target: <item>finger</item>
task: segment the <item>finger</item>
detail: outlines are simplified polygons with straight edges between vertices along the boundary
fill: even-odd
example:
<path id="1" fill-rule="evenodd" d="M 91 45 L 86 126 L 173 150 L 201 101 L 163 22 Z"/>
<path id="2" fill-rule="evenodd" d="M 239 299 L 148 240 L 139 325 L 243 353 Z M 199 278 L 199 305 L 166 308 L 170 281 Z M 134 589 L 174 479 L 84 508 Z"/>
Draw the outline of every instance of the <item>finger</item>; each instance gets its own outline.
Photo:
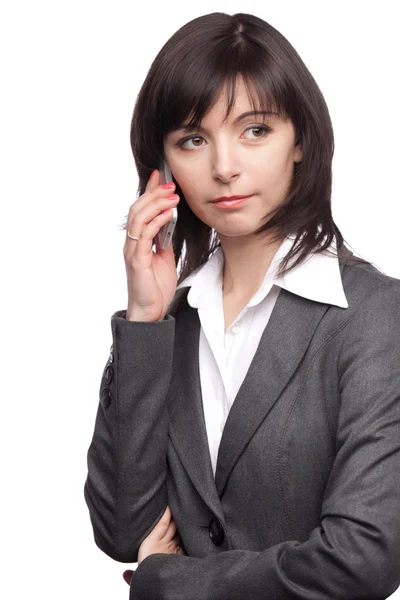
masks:
<path id="1" fill-rule="evenodd" d="M 171 512 L 168 504 L 161 518 L 153 529 L 147 537 L 152 538 L 159 540 L 163 539 L 166 532 L 167 532 L 171 519 Z"/>
<path id="2" fill-rule="evenodd" d="M 123 575 L 124 580 L 126 581 L 128 585 L 131 585 L 131 582 L 134 570 L 128 570 L 124 572 Z"/>
<path id="3" fill-rule="evenodd" d="M 141 231 L 140 236 L 140 240 L 136 243 L 135 252 L 135 256 L 138 262 L 142 260 L 146 260 L 152 250 L 154 244 L 154 240 L 162 226 L 172 219 L 172 209 L 165 205 L 165 209 L 156 216 L 149 222 L 138 227 Z M 173 252 L 173 247 L 171 243 L 168 248 L 164 250 L 159 250 L 160 254 Z M 168 253 L 163 255 L 167 257 Z"/>
<path id="4" fill-rule="evenodd" d="M 172 516 L 171 510 L 168 504 L 159 522 L 160 523 L 162 523 L 168 526 Z"/>
<path id="5" fill-rule="evenodd" d="M 140 197 L 135 200 L 131 206 L 135 205 L 136 206 L 138 202 L 140 203 L 145 193 L 153 191 L 159 184 L 160 174 L 158 170 L 153 170 L 151 173 L 149 178 L 146 184 L 145 189 L 143 193 Z M 137 235 L 136 233 L 132 233 L 131 229 L 132 223 L 131 213 L 129 212 L 127 216 L 127 220 L 125 229 L 127 233 L 129 230 L 132 235 Z"/>
<path id="6" fill-rule="evenodd" d="M 177 533 L 177 528 L 176 524 L 174 520 L 171 520 L 163 536 L 163 540 L 167 542 L 173 539 L 174 539 L 174 537 Z"/>
<path id="7" fill-rule="evenodd" d="M 173 217 L 172 208 L 177 206 L 180 200 L 178 194 L 172 194 L 172 190 L 166 190 L 157 186 L 157 189 L 153 190 L 151 201 L 147 192 L 132 205 L 129 212 L 127 230 L 127 238 L 125 244 L 126 251 L 130 253 L 134 250 L 135 256 L 139 261 L 142 257 L 148 257 L 155 242 L 155 239 L 161 227 L 167 223 Z M 133 245 L 129 243 L 128 231 L 140 239 Z M 162 251 L 158 246 L 159 253 L 172 251 L 172 247 Z"/>
<path id="8" fill-rule="evenodd" d="M 160 181 L 160 174 L 159 170 L 155 169 L 156 170 L 153 170 L 146 185 L 146 191 L 151 191 L 157 187 L 159 185 Z"/>

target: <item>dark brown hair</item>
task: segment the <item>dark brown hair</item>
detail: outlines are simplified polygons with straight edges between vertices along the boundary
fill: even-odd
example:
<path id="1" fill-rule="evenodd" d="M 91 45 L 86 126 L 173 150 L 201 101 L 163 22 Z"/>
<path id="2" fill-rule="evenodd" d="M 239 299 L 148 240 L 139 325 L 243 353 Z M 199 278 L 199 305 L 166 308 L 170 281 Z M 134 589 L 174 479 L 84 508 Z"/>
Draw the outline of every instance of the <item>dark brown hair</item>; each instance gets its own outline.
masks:
<path id="1" fill-rule="evenodd" d="M 196 128 L 212 107 L 225 85 L 230 92 L 225 120 L 234 106 L 237 75 L 242 75 L 252 108 L 276 112 L 284 120 L 291 119 L 296 133 L 296 142 L 302 145 L 302 162 L 294 163 L 292 181 L 285 200 L 265 217 L 270 219 L 254 233 L 261 234 L 268 231 L 269 241 L 276 241 L 283 236 L 295 234 L 294 244 L 280 264 L 279 275 L 283 275 L 306 258 L 309 252 L 321 252 L 327 248 L 335 237 L 339 261 L 345 246 L 344 238 L 334 222 L 331 211 L 332 175 L 332 161 L 334 150 L 334 135 L 327 105 L 315 80 L 296 51 L 286 38 L 267 22 L 251 14 L 239 13 L 233 15 L 217 12 L 198 17 L 181 27 L 165 44 L 155 58 L 137 97 L 132 118 L 130 140 L 139 179 L 138 197 L 143 194 L 152 170 L 158 168 L 163 157 L 163 138 L 187 121 Z M 177 265 L 181 261 L 178 284 L 207 260 L 221 243 L 215 230 L 200 220 L 189 207 L 176 180 L 176 192 L 181 198 L 178 210 L 178 220 L 172 241 Z M 249 84 L 253 84 L 258 96 L 258 104 L 251 95 Z M 350 261 L 368 263 L 352 254 Z M 297 255 L 296 260 L 288 267 L 288 261 Z"/>

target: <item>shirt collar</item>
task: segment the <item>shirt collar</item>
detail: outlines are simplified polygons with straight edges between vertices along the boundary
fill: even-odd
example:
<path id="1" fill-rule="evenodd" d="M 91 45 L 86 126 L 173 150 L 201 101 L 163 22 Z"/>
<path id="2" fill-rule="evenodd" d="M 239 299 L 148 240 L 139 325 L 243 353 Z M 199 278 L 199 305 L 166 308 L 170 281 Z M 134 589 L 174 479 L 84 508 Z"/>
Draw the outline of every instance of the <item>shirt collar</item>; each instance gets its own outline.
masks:
<path id="1" fill-rule="evenodd" d="M 348 304 L 343 287 L 338 258 L 330 254 L 329 250 L 336 250 L 336 243 L 333 239 L 331 245 L 321 253 L 312 253 L 303 261 L 282 277 L 277 277 L 276 273 L 280 262 L 293 245 L 295 235 L 291 234 L 285 238 L 279 247 L 270 265 L 258 290 L 250 301 L 248 306 L 252 306 L 260 302 L 274 284 L 295 294 L 317 302 L 332 304 L 344 308 L 348 308 Z M 210 291 L 221 288 L 224 259 L 223 246 L 219 246 L 207 262 L 200 266 L 181 282 L 177 288 L 191 287 L 186 300 L 192 307 L 198 308 L 204 295 L 210 303 Z M 288 266 L 296 260 L 297 255 L 289 261 Z"/>

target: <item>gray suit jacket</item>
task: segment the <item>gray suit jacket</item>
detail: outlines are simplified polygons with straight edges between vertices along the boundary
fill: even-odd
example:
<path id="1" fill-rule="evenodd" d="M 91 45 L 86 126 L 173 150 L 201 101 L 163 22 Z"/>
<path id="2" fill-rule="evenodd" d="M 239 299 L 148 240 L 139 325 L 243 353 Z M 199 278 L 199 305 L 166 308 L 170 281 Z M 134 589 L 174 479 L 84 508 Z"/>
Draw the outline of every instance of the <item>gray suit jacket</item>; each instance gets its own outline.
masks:
<path id="1" fill-rule="evenodd" d="M 373 265 L 348 263 L 349 252 L 340 265 L 342 280 L 349 305 L 347 309 L 305 299 L 282 288 L 247 374 L 230 411 L 220 443 L 215 480 L 213 476 L 202 407 L 198 357 L 200 324 L 197 311 L 186 302 L 187 287 L 179 289 L 164 321 L 147 323 L 125 321 L 125 311 L 118 311 L 111 317 L 112 349 L 103 374 L 93 438 L 87 455 L 88 473 L 84 489 L 96 543 L 107 555 L 120 562 L 136 562 L 139 547 L 169 505 L 188 556 L 153 554 L 141 562 L 134 574 L 130 589 L 130 600 L 346 600 L 385 599 L 400 586 L 400 281 L 379 272 Z"/>

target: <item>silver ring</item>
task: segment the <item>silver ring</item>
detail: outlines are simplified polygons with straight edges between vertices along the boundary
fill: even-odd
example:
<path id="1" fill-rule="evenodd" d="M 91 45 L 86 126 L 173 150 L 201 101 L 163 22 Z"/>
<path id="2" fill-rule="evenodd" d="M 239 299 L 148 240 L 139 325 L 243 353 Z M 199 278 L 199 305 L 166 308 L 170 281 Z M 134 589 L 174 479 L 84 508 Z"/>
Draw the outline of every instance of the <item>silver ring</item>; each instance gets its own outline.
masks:
<path id="1" fill-rule="evenodd" d="M 138 241 L 139 238 L 135 237 L 131 235 L 130 234 L 128 230 L 127 235 L 130 239 L 132 239 Z"/>

